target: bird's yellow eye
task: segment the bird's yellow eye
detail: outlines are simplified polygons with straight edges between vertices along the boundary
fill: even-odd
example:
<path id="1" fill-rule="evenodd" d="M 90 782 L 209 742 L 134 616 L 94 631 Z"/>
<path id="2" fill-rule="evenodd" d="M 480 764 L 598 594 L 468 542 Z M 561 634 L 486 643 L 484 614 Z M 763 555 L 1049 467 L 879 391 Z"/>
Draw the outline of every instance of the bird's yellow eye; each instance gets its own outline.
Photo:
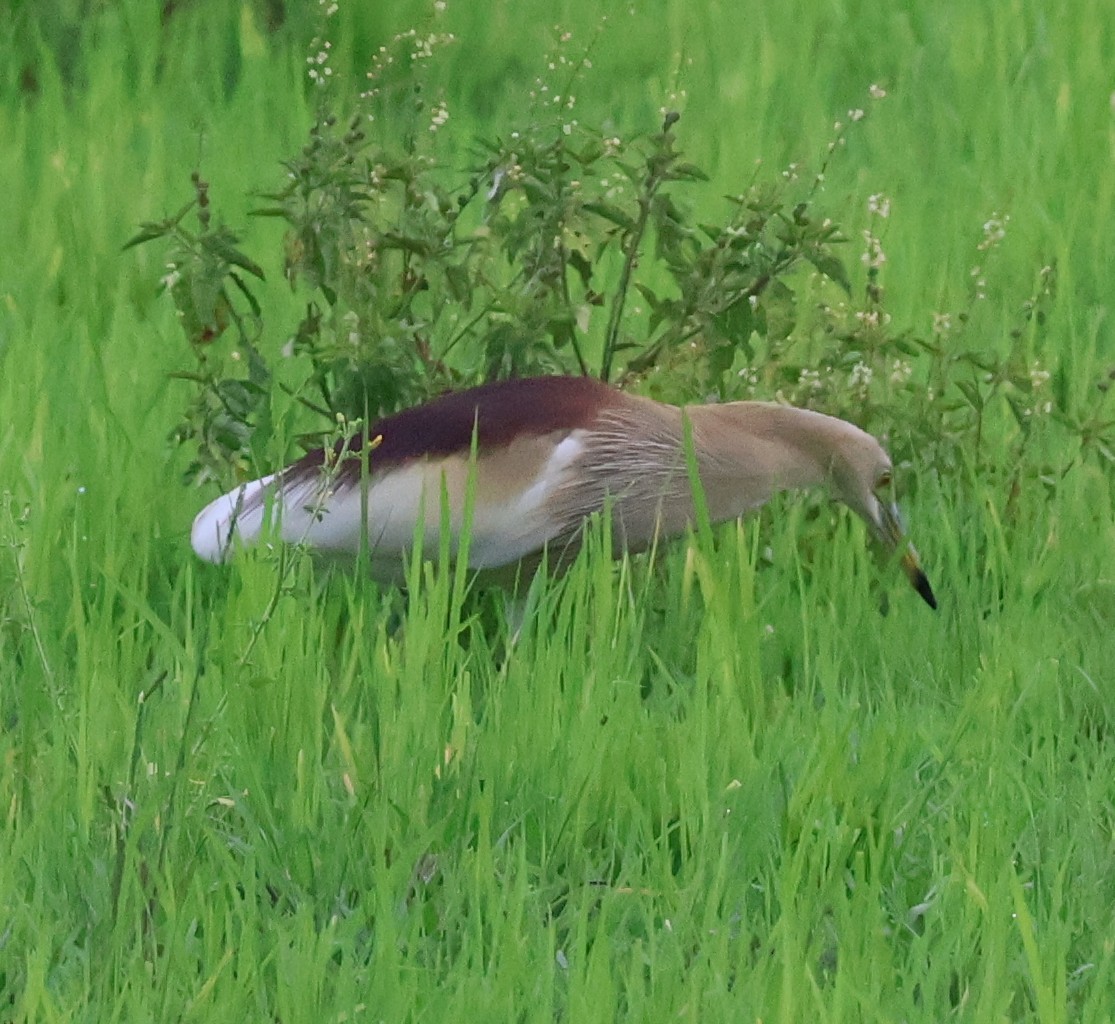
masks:
<path id="1" fill-rule="evenodd" d="M 888 470 L 884 470 L 878 477 L 876 485 L 876 490 L 880 490 L 889 489 L 892 484 L 892 473 Z"/>

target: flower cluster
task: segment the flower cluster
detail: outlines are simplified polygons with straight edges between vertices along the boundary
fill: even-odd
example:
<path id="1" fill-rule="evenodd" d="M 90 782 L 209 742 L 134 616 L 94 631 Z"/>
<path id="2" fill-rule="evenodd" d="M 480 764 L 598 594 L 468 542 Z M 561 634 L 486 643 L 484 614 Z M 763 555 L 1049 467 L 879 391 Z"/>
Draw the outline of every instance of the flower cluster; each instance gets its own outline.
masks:
<path id="1" fill-rule="evenodd" d="M 871 231 L 866 228 L 863 232 L 865 248 L 861 256 L 861 262 L 871 270 L 879 270 L 886 262 L 886 255 L 881 244 L 881 240 Z"/>
<path id="2" fill-rule="evenodd" d="M 435 132 L 445 125 L 449 119 L 449 113 L 447 105 L 443 98 L 435 104 L 431 113 L 431 121 L 429 128 L 429 132 Z"/>
<path id="3" fill-rule="evenodd" d="M 889 217 L 891 210 L 891 203 L 890 199 L 881 193 L 876 193 L 868 196 L 868 210 L 871 215 L 885 219 Z"/>
<path id="4" fill-rule="evenodd" d="M 308 76 L 315 85 L 323 86 L 332 75 L 333 71 L 329 64 L 330 53 L 332 43 L 328 40 L 317 41 L 316 51 L 306 58 L 309 65 Z"/>
<path id="5" fill-rule="evenodd" d="M 310 54 L 306 59 L 309 66 L 308 75 L 312 83 L 318 86 L 324 86 L 332 76 L 333 70 L 329 63 L 331 54 L 331 42 L 326 38 L 324 33 L 313 40 L 310 47 Z M 337 14 L 339 8 L 335 0 L 319 0 L 319 6 L 323 22 L 327 22 Z"/>

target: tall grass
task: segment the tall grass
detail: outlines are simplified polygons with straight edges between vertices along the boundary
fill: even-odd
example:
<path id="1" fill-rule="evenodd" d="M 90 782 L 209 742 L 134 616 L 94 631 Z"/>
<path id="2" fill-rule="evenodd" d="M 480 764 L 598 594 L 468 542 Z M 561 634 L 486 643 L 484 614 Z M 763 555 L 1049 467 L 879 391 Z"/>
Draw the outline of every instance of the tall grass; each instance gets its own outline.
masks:
<path id="1" fill-rule="evenodd" d="M 156 301 L 157 252 L 118 252 L 138 224 L 178 205 L 197 159 L 228 216 L 245 220 L 248 189 L 269 187 L 304 134 L 313 102 L 303 83 L 306 24 L 269 38 L 248 9 L 200 4 L 159 25 L 156 5 L 126 2 L 75 23 L 64 53 L 50 24 L 23 21 L 0 61 L 0 219 L 7 242 L 0 291 L 0 1018 L 16 1020 L 921 1020 L 1104 1021 L 1113 1018 L 1115 762 L 1111 740 L 1115 525 L 1110 474 L 1093 461 L 1013 496 L 939 477 L 925 465 L 908 518 L 943 604 L 935 617 L 896 585 L 882 617 L 878 587 L 893 582 L 866 557 L 860 527 L 834 511 L 830 546 L 800 550 L 801 504 L 783 500 L 757 520 L 613 565 L 597 537 L 565 578 L 541 584 L 520 638 L 509 645 L 496 596 L 460 595 L 468 582 L 437 561 L 413 567 L 409 597 L 295 557 L 287 570 L 262 556 L 219 570 L 192 561 L 186 531 L 201 497 L 179 487 L 181 460 L 165 440 L 185 397 L 165 375 L 187 358 L 168 303 Z M 892 313 L 922 326 L 961 298 L 988 213 L 1008 210 L 1011 227 L 973 323 L 990 348 L 1000 344 L 1037 267 L 1056 259 L 1062 286 L 1034 355 L 1085 390 L 1114 362 L 1109 316 L 1114 125 L 1108 62 L 1115 21 L 1101 2 L 946 4 L 694 5 L 670 1 L 647 13 L 610 12 L 578 103 L 629 133 L 656 123 L 660 104 L 683 103 L 687 143 L 726 193 L 763 166 L 813 159 L 874 81 L 889 93 L 832 169 L 829 201 L 856 228 L 874 191 L 891 196 L 886 281 Z M 552 6 L 452 5 L 445 16 L 460 40 L 439 72 L 452 116 L 484 133 L 519 107 L 546 52 Z M 368 48 L 424 16 L 405 3 L 366 19 L 342 9 L 335 67 L 358 75 Z M 568 2 L 557 21 L 587 40 L 598 23 L 594 5 Z M 268 301 L 299 313 L 269 266 Z M 258 252 L 276 249 L 266 225 L 251 226 Z"/>

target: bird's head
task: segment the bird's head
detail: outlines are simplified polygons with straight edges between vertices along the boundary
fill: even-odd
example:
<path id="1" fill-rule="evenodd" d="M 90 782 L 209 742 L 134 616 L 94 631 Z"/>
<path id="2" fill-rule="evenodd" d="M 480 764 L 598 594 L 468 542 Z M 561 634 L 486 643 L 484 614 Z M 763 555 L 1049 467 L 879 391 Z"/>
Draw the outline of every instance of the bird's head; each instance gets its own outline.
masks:
<path id="1" fill-rule="evenodd" d="M 897 557 L 912 586 L 931 608 L 937 609 L 937 601 L 914 547 L 908 540 L 894 496 L 893 468 L 890 458 L 880 444 L 871 436 L 858 430 L 839 449 L 832 463 L 831 480 L 834 495 L 862 518 L 888 557 Z"/>

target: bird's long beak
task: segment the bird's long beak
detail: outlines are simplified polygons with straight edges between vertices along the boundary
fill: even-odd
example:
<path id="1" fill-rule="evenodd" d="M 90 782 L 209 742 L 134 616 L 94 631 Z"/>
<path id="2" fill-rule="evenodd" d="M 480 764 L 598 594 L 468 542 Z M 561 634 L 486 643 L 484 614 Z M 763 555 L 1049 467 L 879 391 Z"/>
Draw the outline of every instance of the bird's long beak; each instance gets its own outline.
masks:
<path id="1" fill-rule="evenodd" d="M 877 518 L 873 524 L 878 537 L 889 553 L 901 551 L 900 563 L 912 586 L 931 608 L 937 610 L 937 600 L 914 547 L 906 538 L 897 505 L 876 497 Z"/>

